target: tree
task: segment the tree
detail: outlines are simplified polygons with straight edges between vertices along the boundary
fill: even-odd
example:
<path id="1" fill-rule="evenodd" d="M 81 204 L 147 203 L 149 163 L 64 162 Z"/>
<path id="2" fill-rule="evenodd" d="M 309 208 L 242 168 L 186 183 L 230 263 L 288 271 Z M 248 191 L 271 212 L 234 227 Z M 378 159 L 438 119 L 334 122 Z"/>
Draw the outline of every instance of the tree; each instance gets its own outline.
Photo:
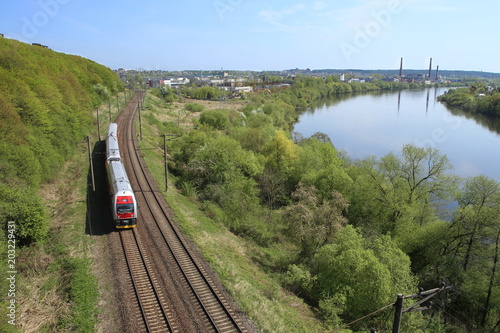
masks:
<path id="1" fill-rule="evenodd" d="M 458 233 L 465 237 L 465 241 L 462 245 L 465 249 L 463 261 L 463 268 L 466 272 L 471 257 L 471 253 L 475 242 L 482 237 L 481 234 L 484 228 L 486 228 L 491 221 L 490 219 L 495 209 L 496 205 L 500 204 L 500 186 L 494 179 L 481 175 L 467 179 L 463 190 L 458 198 L 459 206 L 457 218 L 453 226 L 457 228 Z"/>
<path id="2" fill-rule="evenodd" d="M 187 175 L 200 189 L 204 190 L 209 185 L 226 183 L 240 175 L 247 177 L 252 177 L 262 172 L 262 167 L 253 153 L 243 149 L 237 141 L 226 136 L 218 136 L 205 142 L 195 150 L 192 156 L 190 156 L 186 166 Z"/>
<path id="3" fill-rule="evenodd" d="M 287 137 L 284 131 L 279 130 L 275 132 L 275 135 L 272 141 L 269 145 L 267 151 L 267 163 L 271 168 L 279 170 L 285 173 L 289 171 L 293 167 L 295 162 L 298 160 L 299 156 L 298 151 L 298 147 L 289 139 Z"/>
<path id="4" fill-rule="evenodd" d="M 269 142 L 263 153 L 267 158 L 263 173 L 259 178 L 259 185 L 261 189 L 261 195 L 271 207 L 276 207 L 281 204 L 285 204 L 288 200 L 290 195 L 298 181 L 292 177 L 299 157 L 299 147 L 293 143 L 293 141 L 287 138 L 284 130 L 275 131 L 273 139 Z"/>
<path id="5" fill-rule="evenodd" d="M 229 117 L 226 111 L 222 110 L 207 110 L 202 112 L 200 116 L 200 123 L 209 125 L 216 130 L 223 130 L 227 129 L 230 125 Z"/>
<path id="6" fill-rule="evenodd" d="M 500 291 L 498 287 L 498 267 L 500 251 L 500 184 L 491 178 L 482 175 L 466 179 L 464 186 L 457 198 L 459 204 L 449 229 L 448 241 L 443 248 L 443 256 L 455 265 L 453 272 L 448 265 L 449 279 L 455 282 L 462 293 L 453 300 L 457 307 L 462 309 L 463 318 L 475 318 L 476 324 L 486 329 L 492 329 L 500 322 L 499 317 L 494 315 L 500 311 L 500 299 L 497 295 Z M 475 301 L 473 304 L 469 303 L 471 299 Z"/>
<path id="7" fill-rule="evenodd" d="M 304 257 L 311 257 L 321 246 L 332 242 L 338 230 L 347 223 L 347 219 L 342 215 L 349 205 L 340 193 L 333 191 L 330 200 L 321 201 L 318 197 L 314 186 L 306 186 L 299 184 L 298 189 L 293 193 L 294 203 L 285 210 L 284 218 L 287 222 L 289 235 L 299 243 Z"/>
<path id="8" fill-rule="evenodd" d="M 413 288 L 414 280 L 411 275 L 410 262 L 407 256 L 399 250 L 389 237 L 384 237 L 372 244 L 368 242 L 351 226 L 346 226 L 339 231 L 334 244 L 328 244 L 322 247 L 314 257 L 312 265 L 316 281 L 315 287 L 317 291 L 318 300 L 327 300 L 334 296 L 341 307 L 335 310 L 337 314 L 348 320 L 356 319 L 388 304 L 392 298 L 397 287 L 401 293 Z"/>
<path id="9" fill-rule="evenodd" d="M 454 185 L 454 178 L 447 175 L 447 173 L 452 167 L 446 155 L 442 155 L 437 149 L 429 147 L 425 148 L 408 144 L 403 147 L 403 159 L 401 167 L 402 176 L 408 185 L 408 201 L 426 199 L 430 194 L 433 198 L 444 199 L 451 194 L 450 187 Z"/>
<path id="10" fill-rule="evenodd" d="M 421 225 L 436 221 L 435 206 L 449 199 L 457 186 L 457 177 L 448 174 L 451 166 L 446 156 L 441 154 L 435 148 L 422 148 L 411 145 L 404 145 L 401 158 L 391 153 L 379 159 L 369 157 L 351 167 L 348 173 L 354 181 L 347 196 L 350 201 L 354 201 L 352 212 L 354 215 L 353 223 L 373 224 L 376 220 L 380 232 L 385 233 L 392 232 L 396 236 L 402 232 L 406 232 L 410 226 Z M 370 206 L 370 210 L 365 209 Z"/>

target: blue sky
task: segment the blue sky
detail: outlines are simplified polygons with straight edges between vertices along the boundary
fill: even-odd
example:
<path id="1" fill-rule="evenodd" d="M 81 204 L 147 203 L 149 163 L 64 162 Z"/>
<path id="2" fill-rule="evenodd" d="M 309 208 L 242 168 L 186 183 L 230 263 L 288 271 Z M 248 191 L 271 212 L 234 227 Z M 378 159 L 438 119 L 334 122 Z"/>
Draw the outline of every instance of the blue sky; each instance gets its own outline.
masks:
<path id="1" fill-rule="evenodd" d="M 255 0 L 101 0 L 3 0 L 0 5 L 0 34 L 29 43 L 35 42 L 47 45 L 53 50 L 85 57 L 112 68 L 178 70 L 191 69 L 278 70 L 296 68 L 322 69 L 326 68 L 387 69 L 399 69 L 400 58 L 404 57 L 404 68 L 428 69 L 429 59 L 433 57 L 433 68 L 453 70 L 481 70 L 491 72 L 500 72 L 499 18 L 500 2 L 491 0 L 477 2 L 458 0 L 322 0 L 315 1 Z"/>

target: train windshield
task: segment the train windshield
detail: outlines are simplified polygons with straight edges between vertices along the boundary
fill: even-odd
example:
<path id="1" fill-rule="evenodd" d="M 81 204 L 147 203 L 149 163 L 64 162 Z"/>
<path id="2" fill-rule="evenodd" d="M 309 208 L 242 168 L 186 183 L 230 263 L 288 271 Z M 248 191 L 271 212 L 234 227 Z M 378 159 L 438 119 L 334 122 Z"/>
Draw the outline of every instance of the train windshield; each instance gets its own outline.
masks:
<path id="1" fill-rule="evenodd" d="M 134 212 L 134 205 L 132 204 L 117 204 L 116 206 L 118 215 L 119 214 L 132 213 Z"/>

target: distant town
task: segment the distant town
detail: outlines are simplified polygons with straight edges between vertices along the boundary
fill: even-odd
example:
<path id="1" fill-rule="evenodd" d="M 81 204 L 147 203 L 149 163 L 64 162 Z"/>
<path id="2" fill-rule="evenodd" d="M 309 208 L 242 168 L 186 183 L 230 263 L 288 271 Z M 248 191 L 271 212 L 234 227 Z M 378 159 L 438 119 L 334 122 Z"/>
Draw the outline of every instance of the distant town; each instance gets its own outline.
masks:
<path id="1" fill-rule="evenodd" d="M 398 82 L 428 84 L 453 82 L 457 83 L 472 79 L 500 79 L 500 73 L 494 73 L 478 71 L 438 70 L 440 68 L 423 70 L 401 68 L 397 70 L 328 69 L 316 70 L 298 68 L 278 71 L 259 71 L 215 70 L 194 70 L 174 71 L 152 70 L 129 70 L 121 68 L 115 71 L 124 82 L 139 83 L 147 87 L 158 88 L 162 87 L 171 88 L 179 88 L 185 86 L 203 86 L 218 87 L 235 94 L 251 92 L 255 89 L 291 85 L 297 76 L 305 76 L 321 78 L 334 75 L 338 77 L 340 82 L 372 82 L 376 80 L 391 82 Z"/>

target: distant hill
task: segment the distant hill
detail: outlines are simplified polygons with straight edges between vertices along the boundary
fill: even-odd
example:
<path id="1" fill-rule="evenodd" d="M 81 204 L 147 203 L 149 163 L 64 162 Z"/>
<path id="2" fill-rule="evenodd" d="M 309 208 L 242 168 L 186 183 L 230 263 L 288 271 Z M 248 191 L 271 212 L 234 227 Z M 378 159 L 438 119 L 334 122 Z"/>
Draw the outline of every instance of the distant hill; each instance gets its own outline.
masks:
<path id="1" fill-rule="evenodd" d="M 373 74 L 378 74 L 386 76 L 399 76 L 399 69 L 386 70 L 380 69 L 371 70 L 355 69 L 319 69 L 317 70 L 311 70 L 312 73 L 336 74 L 349 73 L 357 74 L 360 76 L 369 76 Z M 472 77 L 476 78 L 495 79 L 500 79 L 500 73 L 485 72 L 479 71 L 472 71 L 450 70 L 439 70 L 438 75 L 443 77 L 450 78 L 465 78 Z M 428 74 L 428 69 L 403 69 L 403 75 L 418 74 Z M 436 73 L 436 68 L 433 68 L 431 74 L 433 78 Z"/>
<path id="2" fill-rule="evenodd" d="M 41 183 L 49 181 L 55 177 L 66 159 L 72 154 L 77 143 L 82 141 L 89 132 L 93 122 L 92 111 L 105 97 L 102 91 L 113 93 L 122 89 L 122 84 L 118 77 L 110 69 L 82 57 L 58 53 L 41 46 L 32 45 L 0 37 L 0 222 L 16 221 L 18 228 L 18 241 L 23 245 L 42 238 L 46 228 L 46 216 L 37 191 Z"/>

